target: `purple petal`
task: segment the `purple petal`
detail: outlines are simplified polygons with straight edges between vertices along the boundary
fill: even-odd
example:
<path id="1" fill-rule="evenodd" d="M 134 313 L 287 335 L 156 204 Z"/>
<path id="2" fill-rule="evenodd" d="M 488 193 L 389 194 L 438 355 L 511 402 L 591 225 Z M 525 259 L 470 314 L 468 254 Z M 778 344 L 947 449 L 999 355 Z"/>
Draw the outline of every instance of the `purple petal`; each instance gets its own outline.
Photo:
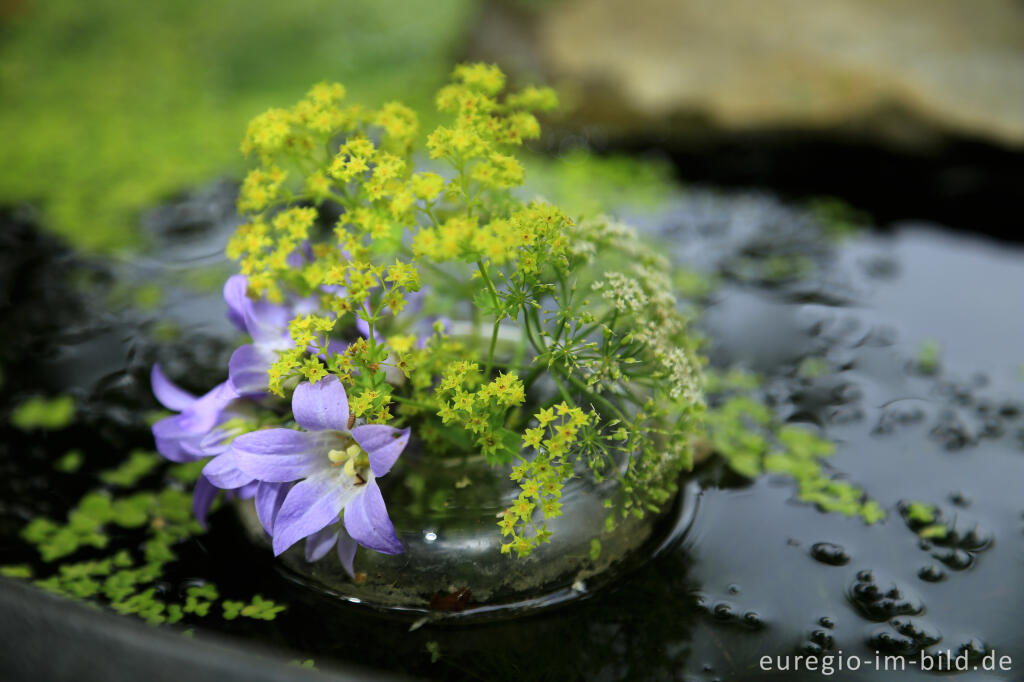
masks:
<path id="1" fill-rule="evenodd" d="M 274 521 L 286 497 L 292 486 L 288 484 L 276 483 L 270 483 L 260 480 L 255 497 L 255 507 L 259 521 L 268 534 L 273 535 Z"/>
<path id="2" fill-rule="evenodd" d="M 435 322 L 440 321 L 442 326 L 442 333 L 447 334 L 451 333 L 452 323 L 451 317 L 443 316 L 430 316 L 423 319 L 415 326 L 419 333 L 416 343 L 416 347 L 420 349 L 425 348 L 430 339 L 434 334 L 434 326 Z"/>
<path id="3" fill-rule="evenodd" d="M 357 330 L 363 337 L 368 339 L 370 335 L 370 330 L 368 322 L 361 317 L 357 316 L 355 321 L 355 325 Z"/>
<path id="4" fill-rule="evenodd" d="M 343 341 L 336 339 L 328 339 L 328 341 L 326 349 L 329 354 L 343 354 L 348 347 L 349 344 Z"/>
<path id="5" fill-rule="evenodd" d="M 168 379 L 158 364 L 154 364 L 151 371 L 151 382 L 152 390 L 157 400 L 167 408 L 179 412 L 185 410 L 197 400 L 196 396 L 180 388 Z"/>
<path id="6" fill-rule="evenodd" d="M 352 436 L 362 449 L 367 452 L 371 468 L 375 476 L 382 476 L 388 473 L 408 443 L 410 432 L 409 428 L 399 430 L 393 427 L 377 424 L 354 427 L 352 431 Z"/>
<path id="7" fill-rule="evenodd" d="M 338 520 L 339 513 L 357 492 L 354 485 L 345 485 L 344 479 L 333 471 L 322 471 L 295 485 L 288 494 L 274 522 L 273 547 L 275 556 L 279 555 L 301 539 L 311 535 Z"/>
<path id="8" fill-rule="evenodd" d="M 223 290 L 223 296 L 228 307 L 227 316 L 233 325 L 241 331 L 246 331 L 245 319 L 245 307 L 247 299 L 247 278 L 243 275 L 232 275 L 225 283 Z"/>
<path id="9" fill-rule="evenodd" d="M 306 262 L 311 262 L 314 258 L 311 245 L 309 241 L 304 241 L 286 257 L 286 264 L 293 269 L 298 269 L 305 265 Z"/>
<path id="10" fill-rule="evenodd" d="M 362 492 L 345 508 L 344 523 L 346 530 L 360 545 L 385 554 L 399 554 L 405 550 L 396 535 L 385 506 L 380 489 L 375 480 L 372 479 L 362 487 Z"/>
<path id="11" fill-rule="evenodd" d="M 344 387 L 336 376 L 330 375 L 315 384 L 304 382 L 295 389 L 292 400 L 292 409 L 296 422 L 305 429 L 311 431 L 331 430 L 348 432 L 349 411 L 347 397 Z"/>
<path id="12" fill-rule="evenodd" d="M 187 409 L 181 413 L 179 424 L 184 429 L 198 433 L 205 433 L 209 431 L 216 425 L 224 408 L 231 402 L 240 396 L 229 386 L 228 381 L 220 384 L 198 399 Z"/>
<path id="13" fill-rule="evenodd" d="M 340 524 L 336 523 L 330 525 L 307 538 L 305 548 L 305 557 L 307 562 L 314 562 L 324 557 L 330 549 L 334 547 L 337 541 L 339 534 Z"/>
<path id="14" fill-rule="evenodd" d="M 228 490 L 239 488 L 253 481 L 253 476 L 249 475 L 240 469 L 238 465 L 238 458 L 232 450 L 210 459 L 203 470 L 203 474 L 212 484 L 221 489 Z"/>
<path id="15" fill-rule="evenodd" d="M 246 500 L 253 498 L 258 490 L 259 481 L 250 481 L 249 483 L 231 492 L 239 499 Z"/>
<path id="16" fill-rule="evenodd" d="M 186 432 L 189 436 L 180 440 L 178 444 L 187 459 L 184 461 L 193 461 L 215 455 L 217 452 L 210 452 L 204 449 L 202 445 L 202 441 L 205 437 L 201 434 L 194 434 L 190 432 Z"/>
<path id="17" fill-rule="evenodd" d="M 292 315 L 322 314 L 319 296 L 311 295 L 294 300 L 290 306 L 290 311 Z"/>
<path id="18" fill-rule="evenodd" d="M 290 311 L 284 306 L 262 301 L 254 301 L 247 299 L 244 312 L 245 325 L 246 329 L 256 344 L 265 346 L 288 347 L 290 343 L 288 332 L 288 325 L 292 316 Z"/>
<path id="19" fill-rule="evenodd" d="M 345 528 L 344 524 L 340 524 L 337 542 L 337 555 L 342 566 L 351 579 L 355 577 L 353 566 L 355 556 L 358 544 L 351 536 Z"/>
<path id="20" fill-rule="evenodd" d="M 207 524 L 207 516 L 213 502 L 220 490 L 211 483 L 204 475 L 200 475 L 196 482 L 193 495 L 193 512 L 195 517 L 201 526 L 206 530 Z"/>
<path id="21" fill-rule="evenodd" d="M 157 421 L 152 427 L 153 434 L 157 451 L 168 460 L 175 462 L 185 462 L 194 461 L 201 456 L 197 441 L 200 436 L 181 427 L 179 415 L 173 415 Z"/>
<path id="22" fill-rule="evenodd" d="M 277 355 L 273 350 L 260 347 L 254 344 L 247 344 L 241 346 L 234 351 L 229 362 L 229 383 L 233 390 L 240 395 L 255 395 L 265 393 L 269 390 L 269 378 L 268 371 L 277 359 Z"/>
<path id="23" fill-rule="evenodd" d="M 321 285 L 320 290 L 327 293 L 332 293 L 344 299 L 347 295 L 347 288 L 341 285 Z M 351 260 L 350 256 L 346 256 L 344 260 Z M 348 253 L 347 251 L 343 253 Z"/>
<path id="24" fill-rule="evenodd" d="M 421 311 L 427 295 L 428 286 L 423 286 L 418 291 L 412 292 L 407 292 L 405 296 L 406 302 L 406 310 L 410 313 L 417 313 Z"/>
<path id="25" fill-rule="evenodd" d="M 325 468 L 330 468 L 326 454 L 330 449 L 330 443 L 309 433 L 279 428 L 251 432 L 237 437 L 232 443 L 232 450 L 236 455 L 239 467 L 252 478 L 269 482 L 288 482 L 303 478 Z"/>
<path id="26" fill-rule="evenodd" d="M 198 443 L 198 448 L 201 456 L 216 456 L 226 452 L 230 449 L 230 444 L 232 437 L 238 433 L 241 429 L 234 427 L 225 427 L 222 425 L 217 425 L 210 432 L 202 436 Z"/>

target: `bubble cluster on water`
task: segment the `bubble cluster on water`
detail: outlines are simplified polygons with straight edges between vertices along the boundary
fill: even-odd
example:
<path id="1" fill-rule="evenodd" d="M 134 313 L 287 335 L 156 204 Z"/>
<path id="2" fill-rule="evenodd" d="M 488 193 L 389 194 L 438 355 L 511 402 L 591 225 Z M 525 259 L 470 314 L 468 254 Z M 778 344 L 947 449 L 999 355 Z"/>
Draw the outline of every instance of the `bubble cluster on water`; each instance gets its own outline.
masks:
<path id="1" fill-rule="evenodd" d="M 860 570 L 857 575 L 848 592 L 849 601 L 867 618 L 874 621 L 885 621 L 901 615 L 919 615 L 924 609 L 924 605 L 920 598 L 909 592 L 906 587 L 891 580 L 876 578 L 876 572 L 871 570 Z"/>
<path id="2" fill-rule="evenodd" d="M 822 628 L 818 628 L 811 631 L 810 632 L 806 641 L 797 647 L 800 652 L 807 654 L 820 655 L 835 648 L 835 641 L 832 633 L 830 629 Z"/>
<path id="3" fill-rule="evenodd" d="M 923 649 L 938 643 L 942 640 L 941 634 L 934 626 L 922 619 L 901 616 L 891 619 L 886 626 L 875 629 L 868 637 L 868 646 L 883 653 L 911 655 L 919 653 Z"/>

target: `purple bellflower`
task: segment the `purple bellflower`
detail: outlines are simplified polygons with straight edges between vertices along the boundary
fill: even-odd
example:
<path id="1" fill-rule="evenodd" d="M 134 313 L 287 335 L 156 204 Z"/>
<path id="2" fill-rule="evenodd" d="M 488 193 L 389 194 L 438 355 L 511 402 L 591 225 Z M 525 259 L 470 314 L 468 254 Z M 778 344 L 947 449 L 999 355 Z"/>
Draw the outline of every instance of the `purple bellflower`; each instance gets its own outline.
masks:
<path id="1" fill-rule="evenodd" d="M 152 391 L 163 406 L 178 413 L 155 422 L 152 428 L 157 451 L 167 459 L 179 463 L 211 458 L 197 482 L 193 497 L 193 512 L 202 525 L 219 488 L 228 489 L 244 499 L 253 496 L 257 489 L 251 477 L 245 478 L 230 459 L 223 458 L 230 453 L 226 441 L 245 430 L 244 424 L 248 416 L 248 406 L 225 381 L 201 397 L 197 397 L 172 383 L 157 364 L 151 370 Z M 216 477 L 206 474 L 207 470 L 217 473 Z"/>
<path id="2" fill-rule="evenodd" d="M 230 358 L 228 384 L 240 395 L 257 395 L 267 393 L 269 384 L 268 370 L 277 359 L 279 351 L 290 349 L 292 345 L 288 330 L 289 323 L 301 310 L 312 309 L 306 300 L 295 306 L 278 305 L 265 301 L 254 301 L 247 296 L 247 277 L 235 274 L 226 281 L 224 289 L 224 298 L 228 305 L 228 317 L 238 327 L 252 337 L 253 343 L 243 345 L 236 349 Z"/>
<path id="3" fill-rule="evenodd" d="M 292 349 L 293 345 L 289 332 L 289 324 L 296 316 L 318 312 L 318 299 L 314 296 L 294 299 L 285 304 L 276 304 L 263 300 L 253 300 L 247 296 L 247 278 L 243 275 L 234 275 L 225 282 L 224 297 L 229 309 L 228 317 L 240 330 L 249 333 L 253 343 L 243 345 L 235 350 L 229 361 L 229 384 L 240 395 L 246 396 L 266 394 L 269 389 L 269 371 L 281 351 Z M 347 344 L 328 339 L 327 348 L 332 352 L 343 353 Z M 335 293 L 344 297 L 344 288 L 335 287 Z"/>
<path id="4" fill-rule="evenodd" d="M 314 384 L 303 382 L 293 393 L 292 409 L 295 420 L 303 430 L 279 428 L 250 432 L 235 438 L 230 445 L 238 466 L 248 477 L 260 481 L 260 486 L 299 481 L 284 493 L 279 486 L 274 498 L 257 499 L 257 510 L 266 528 L 269 521 L 275 555 L 279 555 L 300 540 L 306 538 L 306 559 L 312 561 L 322 558 L 335 544 L 341 564 L 350 575 L 357 544 L 385 554 L 397 554 L 405 551 L 396 535 L 376 479 L 388 473 L 408 442 L 410 431 L 380 424 L 351 427 L 347 395 L 338 377 L 329 376 Z"/>

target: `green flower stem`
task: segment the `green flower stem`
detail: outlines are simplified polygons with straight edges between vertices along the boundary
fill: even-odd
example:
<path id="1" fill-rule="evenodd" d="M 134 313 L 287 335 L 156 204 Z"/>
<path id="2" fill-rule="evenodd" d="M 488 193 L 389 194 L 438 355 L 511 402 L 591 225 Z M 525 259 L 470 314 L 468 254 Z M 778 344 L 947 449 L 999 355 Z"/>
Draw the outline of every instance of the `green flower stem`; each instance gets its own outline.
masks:
<path id="1" fill-rule="evenodd" d="M 531 326 L 529 313 L 524 304 L 523 308 L 524 318 L 524 327 L 530 342 L 539 356 L 547 354 L 547 349 L 542 340 L 538 341 L 534 336 Z"/>
<path id="2" fill-rule="evenodd" d="M 521 330 L 520 337 L 516 345 L 512 361 L 512 366 L 522 366 L 525 359 L 526 347 L 528 340 L 525 329 Z M 524 388 L 528 389 L 529 384 L 524 384 Z M 533 372 L 531 369 L 531 376 Z"/>
<path id="3" fill-rule="evenodd" d="M 435 227 L 439 227 L 440 223 L 434 214 L 430 207 L 424 207 L 422 210 L 431 220 Z"/>
<path id="4" fill-rule="evenodd" d="M 492 301 L 496 309 L 500 306 L 499 295 L 488 273 L 486 266 L 482 260 L 478 260 L 476 263 L 478 270 L 487 285 L 492 297 Z"/>
<path id="5" fill-rule="evenodd" d="M 493 364 L 494 354 L 502 317 L 496 316 L 492 332 L 490 345 L 485 373 L 485 377 L 489 377 Z M 499 297 L 495 287 L 489 276 L 486 266 L 482 260 L 478 260 L 476 264 L 479 272 L 487 285 L 490 292 L 493 304 L 496 310 L 500 307 Z"/>
<path id="6" fill-rule="evenodd" d="M 494 356 L 500 325 L 500 320 L 496 320 L 493 327 L 487 361 L 484 376 L 489 378 L 490 376 L 493 365 Z"/>
<path id="7" fill-rule="evenodd" d="M 588 398 L 601 405 L 624 423 L 629 423 L 628 419 L 622 411 L 601 395 L 592 391 L 586 384 L 576 377 L 567 373 L 564 377 Z"/>
<path id="8" fill-rule="evenodd" d="M 395 401 L 408 406 L 422 409 L 433 412 L 436 412 L 438 406 L 428 404 L 424 402 L 402 397 L 396 394 L 392 394 L 390 398 Z"/>
<path id="9" fill-rule="evenodd" d="M 534 365 L 527 375 L 523 380 L 525 390 L 528 391 L 536 379 L 542 374 L 546 367 L 539 356 L 534 361 Z"/>
<path id="10" fill-rule="evenodd" d="M 561 340 L 562 335 L 566 327 L 568 318 L 564 311 L 571 310 L 571 297 L 567 290 L 568 288 L 564 272 L 558 268 L 557 273 L 559 279 L 563 301 L 559 303 L 560 307 L 563 312 L 560 324 L 554 339 L 556 343 Z"/>
<path id="11" fill-rule="evenodd" d="M 551 376 L 563 398 L 570 406 L 577 406 L 576 402 L 560 380 L 556 372 L 552 372 Z"/>
<path id="12" fill-rule="evenodd" d="M 616 321 L 619 313 L 618 309 L 612 308 L 607 312 L 597 321 L 588 326 L 582 330 L 577 332 L 573 338 L 572 343 L 575 343 L 580 340 L 585 338 L 591 333 L 597 329 L 602 325 L 607 323 L 609 327 L 614 327 Z"/>

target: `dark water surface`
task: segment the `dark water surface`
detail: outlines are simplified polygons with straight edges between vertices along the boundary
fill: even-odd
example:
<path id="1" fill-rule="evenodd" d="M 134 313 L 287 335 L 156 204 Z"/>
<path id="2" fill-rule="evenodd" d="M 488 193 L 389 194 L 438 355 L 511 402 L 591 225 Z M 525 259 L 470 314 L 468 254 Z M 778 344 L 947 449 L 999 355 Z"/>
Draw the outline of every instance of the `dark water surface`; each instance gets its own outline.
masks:
<path id="1" fill-rule="evenodd" d="M 1012 671 L 970 672 L 963 679 L 1024 679 L 1024 382 L 1024 250 L 921 225 L 902 225 L 886 236 L 859 235 L 837 245 L 825 241 L 813 220 L 767 197 L 695 190 L 657 214 L 626 217 L 669 238 L 680 261 L 720 279 L 701 318 L 713 367 L 740 365 L 766 375 L 764 395 L 781 418 L 820 429 L 839 445 L 828 470 L 863 488 L 888 511 L 887 520 L 872 526 L 798 502 L 792 480 L 768 474 L 750 483 L 711 461 L 693 473 L 700 495 L 694 524 L 676 548 L 585 601 L 519 620 L 467 626 L 426 625 L 410 632 L 410 622 L 327 600 L 281 577 L 267 552 L 247 545 L 230 510 L 215 513 L 210 532 L 184 547 L 163 589 L 172 596 L 197 580 L 213 581 L 226 593 L 265 595 L 290 607 L 273 622 L 196 620 L 198 638 L 210 627 L 278 649 L 285 658 L 313 659 L 326 670 L 332 661 L 432 678 L 494 680 L 573 679 L 686 680 L 820 679 L 821 672 L 764 672 L 761 656 L 830 655 L 861 661 L 860 671 L 835 673 L 837 679 L 886 679 L 893 673 L 875 671 L 876 654 L 906 653 L 906 677 L 932 677 L 917 670 L 921 652 L 969 651 L 972 667 L 988 653 L 1011 657 Z M 225 184 L 163 208 L 146 218 L 154 246 L 142 261 L 89 263 L 39 233 L 30 215 L 11 210 L 0 216 L 0 364 L 4 378 L 0 412 L 6 413 L 31 393 L 73 393 L 81 406 L 73 426 L 58 432 L 20 432 L 4 424 L 0 441 L 0 564 L 35 562 L 34 550 L 16 537 L 24 522 L 40 514 L 60 518 L 77 498 L 96 484 L 90 473 L 115 465 L 131 447 L 151 447 L 143 411 L 156 407 L 148 391 L 147 371 L 155 360 L 194 391 L 203 391 L 221 379 L 233 342 L 215 281 L 226 269 L 220 250 L 233 221 L 233 189 Z M 955 533 L 943 543 L 922 541 L 900 514 L 900 505 L 912 499 L 930 503 L 955 522 Z M 87 468 L 75 475 L 53 473 L 52 460 L 74 446 L 85 452 Z M 124 302 L 143 285 L 157 285 L 164 301 L 150 313 Z M 932 375 L 917 371 L 915 357 L 926 339 L 940 347 L 939 371 Z M 814 264 L 798 279 L 764 266 L 780 258 Z M 823 372 L 798 371 L 808 357 L 818 358 Z M 432 663 L 426 643 L 436 641 L 442 656 Z"/>

